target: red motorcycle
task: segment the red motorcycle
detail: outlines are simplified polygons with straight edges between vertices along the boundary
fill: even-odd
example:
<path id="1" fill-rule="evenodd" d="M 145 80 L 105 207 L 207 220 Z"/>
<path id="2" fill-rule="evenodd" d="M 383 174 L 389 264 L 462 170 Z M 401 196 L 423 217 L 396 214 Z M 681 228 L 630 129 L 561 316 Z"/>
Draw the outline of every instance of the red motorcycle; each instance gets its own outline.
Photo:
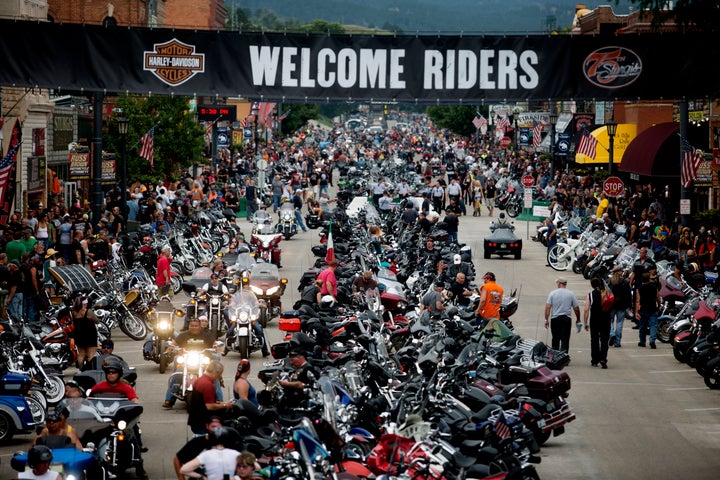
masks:
<path id="1" fill-rule="evenodd" d="M 257 234 L 253 233 L 251 236 L 251 243 L 255 257 L 260 258 L 266 262 L 275 264 L 281 269 L 281 250 L 278 246 L 282 238 L 282 234 Z"/>

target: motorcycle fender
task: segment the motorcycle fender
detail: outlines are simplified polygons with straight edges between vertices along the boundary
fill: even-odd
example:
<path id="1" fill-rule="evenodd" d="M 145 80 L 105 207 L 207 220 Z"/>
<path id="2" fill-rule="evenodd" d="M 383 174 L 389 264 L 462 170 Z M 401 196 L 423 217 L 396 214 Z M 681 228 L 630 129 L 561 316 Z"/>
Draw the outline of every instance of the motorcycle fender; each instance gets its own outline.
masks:
<path id="1" fill-rule="evenodd" d="M 29 413 L 29 409 L 26 402 L 20 397 L 18 395 L 17 400 L 9 401 L 3 398 L 0 402 L 0 412 L 3 412 L 9 416 L 12 420 L 14 427 L 17 431 L 23 432 L 28 430 L 19 417 L 17 413 L 18 409 L 21 408 Z M 31 417 L 28 421 L 32 422 Z"/>
<path id="2" fill-rule="evenodd" d="M 238 336 L 243 337 L 248 336 L 249 332 L 248 327 L 244 326 L 245 327 L 239 327 L 238 330 Z"/>
<path id="3" fill-rule="evenodd" d="M 691 330 L 686 330 L 679 333 L 679 334 L 675 336 L 675 341 L 676 343 L 681 342 L 688 340 L 688 337 L 694 337 L 694 332 L 693 334 Z"/>

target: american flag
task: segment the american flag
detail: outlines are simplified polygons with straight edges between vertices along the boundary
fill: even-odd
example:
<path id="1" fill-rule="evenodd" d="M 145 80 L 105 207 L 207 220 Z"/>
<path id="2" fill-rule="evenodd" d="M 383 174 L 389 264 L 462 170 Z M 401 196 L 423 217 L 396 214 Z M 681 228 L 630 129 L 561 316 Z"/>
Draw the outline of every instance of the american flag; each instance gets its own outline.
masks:
<path id="1" fill-rule="evenodd" d="M 596 153 L 596 149 L 598 142 L 596 138 L 591 135 L 587 129 L 583 129 L 580 141 L 579 142 L 575 153 L 580 153 L 594 159 Z"/>
<path id="2" fill-rule="evenodd" d="M 688 140 L 683 139 L 683 158 L 681 174 L 681 183 L 684 188 L 688 188 L 697 177 L 697 172 L 701 164 L 704 159 L 701 151 L 696 149 L 686 141 Z"/>
<path id="3" fill-rule="evenodd" d="M 532 136 L 533 138 L 533 146 L 536 148 L 540 145 L 541 141 L 541 131 L 542 133 L 544 127 L 542 123 L 535 120 L 533 120 Z"/>
<path id="4" fill-rule="evenodd" d="M 487 128 L 488 123 L 484 116 L 478 112 L 477 111 L 476 115 L 472 121 L 473 124 L 478 130 L 483 128 L 483 127 Z"/>
<path id="5" fill-rule="evenodd" d="M 510 122 L 507 116 L 503 116 L 497 115 L 495 119 L 496 127 L 497 130 L 502 130 L 504 133 L 510 126 Z"/>
<path id="6" fill-rule="evenodd" d="M 291 111 L 291 109 L 288 109 L 287 111 L 278 117 L 277 121 L 280 122 L 284 120 L 284 119 L 288 117 Z"/>
<path id="7" fill-rule="evenodd" d="M 503 412 L 501 411 L 494 424 L 494 428 L 495 432 L 500 439 L 504 439 L 510 437 L 511 433 L 510 429 L 508 425 L 507 420 Z"/>
<path id="8" fill-rule="evenodd" d="M 17 119 L 12 131 L 10 142 L 10 146 L 6 155 L 0 161 L 0 207 L 9 211 L 9 206 L 5 208 L 6 199 L 8 204 L 12 203 L 13 198 L 7 198 L 8 190 L 13 187 L 14 175 L 14 168 L 16 164 L 16 160 L 17 154 L 22 143 L 22 133 L 19 121 Z"/>
<path id="9" fill-rule="evenodd" d="M 140 158 L 145 158 L 149 163 L 151 168 L 155 167 L 154 166 L 154 126 L 141 138 L 141 148 L 139 154 Z"/>
<path id="10" fill-rule="evenodd" d="M 261 102 L 258 109 L 257 120 L 260 125 L 265 125 L 272 116 L 274 110 L 277 103 L 271 102 Z"/>
<path id="11" fill-rule="evenodd" d="M 247 117 L 240 121 L 240 124 L 243 128 L 248 126 L 248 122 Z"/>

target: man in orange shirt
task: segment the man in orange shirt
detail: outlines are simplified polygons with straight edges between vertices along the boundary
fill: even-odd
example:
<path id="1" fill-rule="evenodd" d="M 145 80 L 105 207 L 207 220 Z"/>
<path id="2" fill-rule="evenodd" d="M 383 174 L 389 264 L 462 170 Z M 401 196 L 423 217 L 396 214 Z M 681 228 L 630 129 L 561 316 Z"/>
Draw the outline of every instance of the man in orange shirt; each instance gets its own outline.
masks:
<path id="1" fill-rule="evenodd" d="M 488 272 L 483 276 L 484 284 L 480 289 L 480 299 L 478 308 L 476 312 L 476 317 L 484 319 L 499 318 L 500 316 L 500 310 L 504 291 L 502 287 L 496 283 L 496 278 L 494 272 Z"/>

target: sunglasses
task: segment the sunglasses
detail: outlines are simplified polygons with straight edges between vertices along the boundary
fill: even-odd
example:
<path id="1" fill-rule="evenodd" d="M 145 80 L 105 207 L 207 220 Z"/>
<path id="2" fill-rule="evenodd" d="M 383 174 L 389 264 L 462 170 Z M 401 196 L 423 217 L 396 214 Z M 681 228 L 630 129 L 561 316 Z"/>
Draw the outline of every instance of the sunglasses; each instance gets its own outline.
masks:
<path id="1" fill-rule="evenodd" d="M 121 373 L 117 370 L 107 370 L 107 374 L 118 374 Z"/>

